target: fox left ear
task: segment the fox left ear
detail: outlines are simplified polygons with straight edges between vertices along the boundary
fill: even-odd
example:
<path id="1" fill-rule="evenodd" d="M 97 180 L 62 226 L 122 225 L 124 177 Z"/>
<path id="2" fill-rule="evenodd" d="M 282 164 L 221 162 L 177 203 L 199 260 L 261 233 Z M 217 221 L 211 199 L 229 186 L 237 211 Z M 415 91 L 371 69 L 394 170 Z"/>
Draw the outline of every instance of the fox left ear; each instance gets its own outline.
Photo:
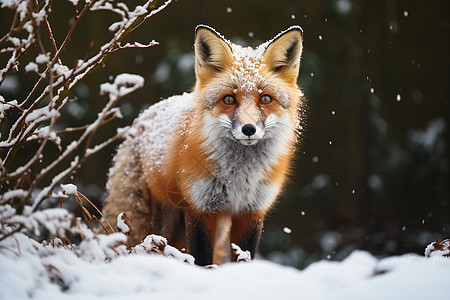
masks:
<path id="1" fill-rule="evenodd" d="M 302 30 L 300 26 L 293 26 L 280 33 L 273 39 L 269 43 L 264 54 L 264 60 L 270 72 L 283 77 L 286 80 L 295 83 L 298 75 L 302 50 Z"/>

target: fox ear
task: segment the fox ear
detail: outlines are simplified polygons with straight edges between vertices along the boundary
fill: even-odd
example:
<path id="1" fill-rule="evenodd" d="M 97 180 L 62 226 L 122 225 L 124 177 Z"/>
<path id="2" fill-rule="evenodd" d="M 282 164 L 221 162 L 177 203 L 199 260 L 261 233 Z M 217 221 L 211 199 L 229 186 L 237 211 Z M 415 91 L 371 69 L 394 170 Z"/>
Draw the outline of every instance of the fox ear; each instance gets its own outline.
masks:
<path id="1" fill-rule="evenodd" d="M 233 60 L 232 52 L 229 44 L 223 37 L 212 28 L 205 25 L 200 25 L 196 27 L 195 47 L 195 57 L 196 63 L 195 68 L 197 77 L 201 80 L 209 78 L 214 75 L 221 72 L 225 69 L 231 67 Z"/>
<path id="2" fill-rule="evenodd" d="M 299 70 L 302 50 L 302 29 L 298 26 L 293 26 L 282 32 L 269 42 L 264 54 L 264 60 L 269 69 L 269 71 L 277 75 L 281 76 L 288 81 L 296 82 Z"/>

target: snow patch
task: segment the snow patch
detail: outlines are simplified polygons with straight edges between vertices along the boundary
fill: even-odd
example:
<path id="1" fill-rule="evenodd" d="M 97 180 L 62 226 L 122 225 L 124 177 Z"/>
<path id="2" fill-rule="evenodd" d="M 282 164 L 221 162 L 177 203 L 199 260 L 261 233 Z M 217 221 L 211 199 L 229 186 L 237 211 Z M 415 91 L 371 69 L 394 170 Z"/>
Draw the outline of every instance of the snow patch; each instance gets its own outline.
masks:
<path id="1" fill-rule="evenodd" d="M 38 54 L 36 58 L 35 59 L 36 63 L 39 64 L 47 64 L 50 60 L 50 53 L 46 53 L 48 54 Z"/>
<path id="2" fill-rule="evenodd" d="M 11 102 L 6 102 L 4 98 L 0 94 L 0 118 L 4 118 L 5 116 L 6 111 L 12 107 L 14 107 L 18 105 L 18 104 L 17 100 L 9 101 Z"/>
<path id="3" fill-rule="evenodd" d="M 141 160 L 149 170 L 156 167 L 156 171 L 161 172 L 163 161 L 168 151 L 173 136 L 181 136 L 188 133 L 187 120 L 195 117 L 195 104 L 193 94 L 185 93 L 183 95 L 170 97 L 153 105 L 142 113 L 138 118 L 128 134 L 130 137 L 134 137 L 134 145 L 140 145 L 139 152 L 141 156 Z"/>
<path id="4" fill-rule="evenodd" d="M 236 261 L 241 262 L 250 262 L 251 260 L 251 254 L 249 250 L 244 251 L 237 245 L 234 243 L 231 244 L 232 250 L 233 250 L 235 255 L 237 256 Z"/>
<path id="5" fill-rule="evenodd" d="M 144 83 L 144 78 L 138 75 L 132 74 L 123 73 L 116 76 L 116 77 L 113 83 L 104 83 L 100 85 L 100 95 L 104 95 L 108 94 L 115 99 L 122 97 L 126 95 L 139 88 L 143 87 Z"/>
<path id="6" fill-rule="evenodd" d="M 450 239 L 442 240 L 444 241 L 440 242 L 438 237 L 436 237 L 435 242 L 429 244 L 426 248 L 424 253 L 426 257 L 450 257 Z"/>
<path id="7" fill-rule="evenodd" d="M 30 73 L 28 72 L 33 72 L 38 73 L 39 71 L 38 66 L 37 64 L 33 62 L 29 62 L 25 67 L 25 72 Z"/>
<path id="8" fill-rule="evenodd" d="M 172 246 L 168 245 L 166 238 L 157 235 L 151 234 L 146 237 L 142 242 L 131 249 L 130 254 L 142 254 L 159 253 L 169 257 L 174 258 L 177 260 L 182 261 L 190 265 L 194 265 L 194 261 L 195 261 L 194 257 L 188 254 L 180 252 L 179 250 Z"/>
<path id="9" fill-rule="evenodd" d="M 77 193 L 77 187 L 73 184 L 61 184 L 60 186 L 62 190 L 66 195 L 75 194 Z"/>
<path id="10" fill-rule="evenodd" d="M 117 227 L 120 231 L 121 232 L 125 234 L 129 234 L 132 230 L 131 229 L 129 225 L 128 227 L 129 219 L 126 214 L 127 213 L 121 212 L 117 217 Z M 128 219 L 128 222 L 127 221 Z"/>

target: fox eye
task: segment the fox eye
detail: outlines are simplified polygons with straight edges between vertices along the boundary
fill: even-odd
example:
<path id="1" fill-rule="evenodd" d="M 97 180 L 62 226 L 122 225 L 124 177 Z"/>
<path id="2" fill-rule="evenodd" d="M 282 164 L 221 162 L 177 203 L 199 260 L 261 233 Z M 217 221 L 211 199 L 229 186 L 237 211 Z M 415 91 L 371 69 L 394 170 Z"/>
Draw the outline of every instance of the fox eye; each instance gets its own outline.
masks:
<path id="1" fill-rule="evenodd" d="M 266 94 L 262 96 L 261 96 L 260 100 L 260 104 L 268 104 L 272 102 L 272 97 Z"/>
<path id="2" fill-rule="evenodd" d="M 224 96 L 223 101 L 224 104 L 229 105 L 234 105 L 236 102 L 235 98 L 231 95 L 227 94 L 229 95 Z"/>

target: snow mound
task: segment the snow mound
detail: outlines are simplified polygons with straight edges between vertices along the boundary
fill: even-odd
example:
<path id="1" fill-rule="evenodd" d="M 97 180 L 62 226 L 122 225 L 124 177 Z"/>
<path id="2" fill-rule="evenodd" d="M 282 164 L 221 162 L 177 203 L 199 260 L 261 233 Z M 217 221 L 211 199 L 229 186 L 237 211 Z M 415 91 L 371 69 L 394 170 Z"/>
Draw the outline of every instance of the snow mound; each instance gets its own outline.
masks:
<path id="1" fill-rule="evenodd" d="M 118 257 L 108 263 L 87 261 L 78 257 L 74 252 L 67 249 L 44 246 L 20 234 L 7 243 L 3 242 L 0 251 L 0 287 L 2 299 L 24 299 L 28 298 L 45 299 L 147 299 L 153 297 L 164 299 L 190 299 L 194 298 L 233 299 L 342 299 L 448 299 L 448 278 L 450 274 L 450 259 L 441 257 L 426 258 L 415 255 L 392 257 L 379 260 L 366 252 L 356 251 L 342 262 L 322 261 L 312 264 L 302 271 L 261 260 L 252 261 L 244 264 L 232 263 L 213 269 L 207 269 L 186 264 L 180 261 L 161 256 L 136 253 L 132 255 Z M 151 244 L 165 242 L 149 237 L 147 242 Z M 20 250 L 12 250 L 17 248 L 16 243 L 20 245 Z"/>

